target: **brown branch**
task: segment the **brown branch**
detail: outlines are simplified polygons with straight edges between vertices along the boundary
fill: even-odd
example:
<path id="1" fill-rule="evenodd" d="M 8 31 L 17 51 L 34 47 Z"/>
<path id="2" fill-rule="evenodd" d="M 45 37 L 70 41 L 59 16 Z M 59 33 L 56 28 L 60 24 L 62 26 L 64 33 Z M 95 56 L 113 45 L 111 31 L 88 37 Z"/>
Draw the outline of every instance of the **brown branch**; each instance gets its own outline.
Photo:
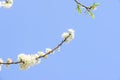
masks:
<path id="1" fill-rule="evenodd" d="M 6 62 L 0 63 L 1 64 L 9 64 L 7 65 L 11 64 L 15 64 L 24 63 L 21 61 L 17 61 L 15 62 L 8 63 Z"/>
<path id="2" fill-rule="evenodd" d="M 86 6 L 82 4 L 76 0 L 73 0 L 77 3 L 76 4 L 80 5 L 86 9 L 87 11 L 91 11 L 89 10 L 93 7 L 91 6 Z"/>
<path id="3" fill-rule="evenodd" d="M 62 44 L 71 36 L 70 32 L 69 35 L 63 40 L 55 47 L 50 51 L 49 52 L 44 54 L 44 55 L 37 57 L 36 60 L 42 58 L 43 58 L 51 53 L 52 53 L 56 50 L 61 46 L 62 46 Z M 7 65 L 12 64 L 16 64 L 25 63 L 22 61 L 15 61 L 17 62 L 12 62 L 10 63 L 6 62 L 0 63 L 1 64 Z"/>
<path id="4" fill-rule="evenodd" d="M 40 56 L 37 58 L 36 59 L 42 58 L 50 54 L 51 53 L 52 53 L 56 50 L 61 46 L 62 46 L 63 43 L 69 38 L 71 34 L 69 32 L 69 35 L 63 40 L 55 47 L 50 51 L 42 56 Z"/>

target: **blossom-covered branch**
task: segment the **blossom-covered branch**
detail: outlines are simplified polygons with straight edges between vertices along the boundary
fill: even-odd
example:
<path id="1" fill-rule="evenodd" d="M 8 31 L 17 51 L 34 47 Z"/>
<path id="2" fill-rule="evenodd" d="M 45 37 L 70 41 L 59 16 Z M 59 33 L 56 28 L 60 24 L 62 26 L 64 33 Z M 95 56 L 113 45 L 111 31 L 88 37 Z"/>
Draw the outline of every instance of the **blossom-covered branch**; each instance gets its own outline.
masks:
<path id="1" fill-rule="evenodd" d="M 12 64 L 19 64 L 21 70 L 25 70 L 36 64 L 40 63 L 41 62 L 41 58 L 48 58 L 46 57 L 50 54 L 52 54 L 57 50 L 59 50 L 60 46 L 62 46 L 63 43 L 69 43 L 73 38 L 74 40 L 74 30 L 73 29 L 69 29 L 68 32 L 64 32 L 62 35 L 63 40 L 55 47 L 52 49 L 48 48 L 47 47 L 45 52 L 39 51 L 35 54 L 26 54 L 22 53 L 18 55 L 18 61 L 15 62 L 11 60 L 13 59 L 9 58 L 8 58 L 6 62 L 3 61 L 1 57 L 0 60 L 0 69 L 2 65 L 6 65 L 6 67 L 8 67 Z"/>
<path id="2" fill-rule="evenodd" d="M 0 7 L 7 8 L 11 8 L 13 4 L 13 0 L 6 0 L 4 1 L 0 1 Z"/>

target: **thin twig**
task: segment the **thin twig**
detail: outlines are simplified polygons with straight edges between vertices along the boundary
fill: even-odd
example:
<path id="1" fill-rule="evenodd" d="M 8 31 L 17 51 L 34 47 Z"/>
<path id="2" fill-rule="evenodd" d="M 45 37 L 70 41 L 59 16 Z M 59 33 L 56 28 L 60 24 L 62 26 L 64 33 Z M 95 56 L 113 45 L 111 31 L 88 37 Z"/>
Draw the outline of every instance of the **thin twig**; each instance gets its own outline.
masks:
<path id="1" fill-rule="evenodd" d="M 40 56 L 37 58 L 36 59 L 42 58 L 50 54 L 51 53 L 52 53 L 56 50 L 61 46 L 62 46 L 63 43 L 69 38 L 71 34 L 69 32 L 69 35 L 63 40 L 55 47 L 50 51 L 42 56 Z"/>
<path id="2" fill-rule="evenodd" d="M 82 4 L 76 0 L 73 1 L 77 2 L 75 3 L 81 5 L 83 7 L 88 11 L 91 11 L 89 10 L 93 7 L 91 6 L 86 6 Z"/>

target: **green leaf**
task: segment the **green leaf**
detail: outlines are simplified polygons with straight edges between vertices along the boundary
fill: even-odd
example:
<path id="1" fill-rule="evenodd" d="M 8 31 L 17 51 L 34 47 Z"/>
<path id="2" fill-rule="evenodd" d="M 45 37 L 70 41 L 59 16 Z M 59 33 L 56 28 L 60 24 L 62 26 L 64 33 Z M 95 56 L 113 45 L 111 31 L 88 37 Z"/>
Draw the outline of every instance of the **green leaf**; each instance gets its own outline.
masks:
<path id="1" fill-rule="evenodd" d="M 77 9 L 78 13 L 82 13 L 81 7 L 82 6 L 78 4 L 77 7 Z"/>
<path id="2" fill-rule="evenodd" d="M 101 5 L 98 3 L 94 3 L 93 6 L 97 7 L 97 6 Z"/>
<path id="3" fill-rule="evenodd" d="M 94 3 L 91 7 L 92 10 L 96 10 L 97 8 L 98 5 L 99 7 L 99 3 Z"/>
<path id="4" fill-rule="evenodd" d="M 89 10 L 89 15 L 94 19 L 95 18 L 94 14 L 90 11 Z"/>

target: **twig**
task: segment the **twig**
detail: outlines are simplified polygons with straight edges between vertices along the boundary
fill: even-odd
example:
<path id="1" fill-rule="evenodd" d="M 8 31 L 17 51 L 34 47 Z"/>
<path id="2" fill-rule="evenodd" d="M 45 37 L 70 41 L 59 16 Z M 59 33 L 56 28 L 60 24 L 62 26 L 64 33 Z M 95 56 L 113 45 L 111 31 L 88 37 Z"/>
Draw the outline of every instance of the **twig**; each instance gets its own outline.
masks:
<path id="1" fill-rule="evenodd" d="M 77 3 L 76 4 L 80 5 L 86 9 L 88 11 L 90 11 L 92 7 L 93 6 L 86 6 L 82 4 L 76 0 L 73 0 Z"/>

